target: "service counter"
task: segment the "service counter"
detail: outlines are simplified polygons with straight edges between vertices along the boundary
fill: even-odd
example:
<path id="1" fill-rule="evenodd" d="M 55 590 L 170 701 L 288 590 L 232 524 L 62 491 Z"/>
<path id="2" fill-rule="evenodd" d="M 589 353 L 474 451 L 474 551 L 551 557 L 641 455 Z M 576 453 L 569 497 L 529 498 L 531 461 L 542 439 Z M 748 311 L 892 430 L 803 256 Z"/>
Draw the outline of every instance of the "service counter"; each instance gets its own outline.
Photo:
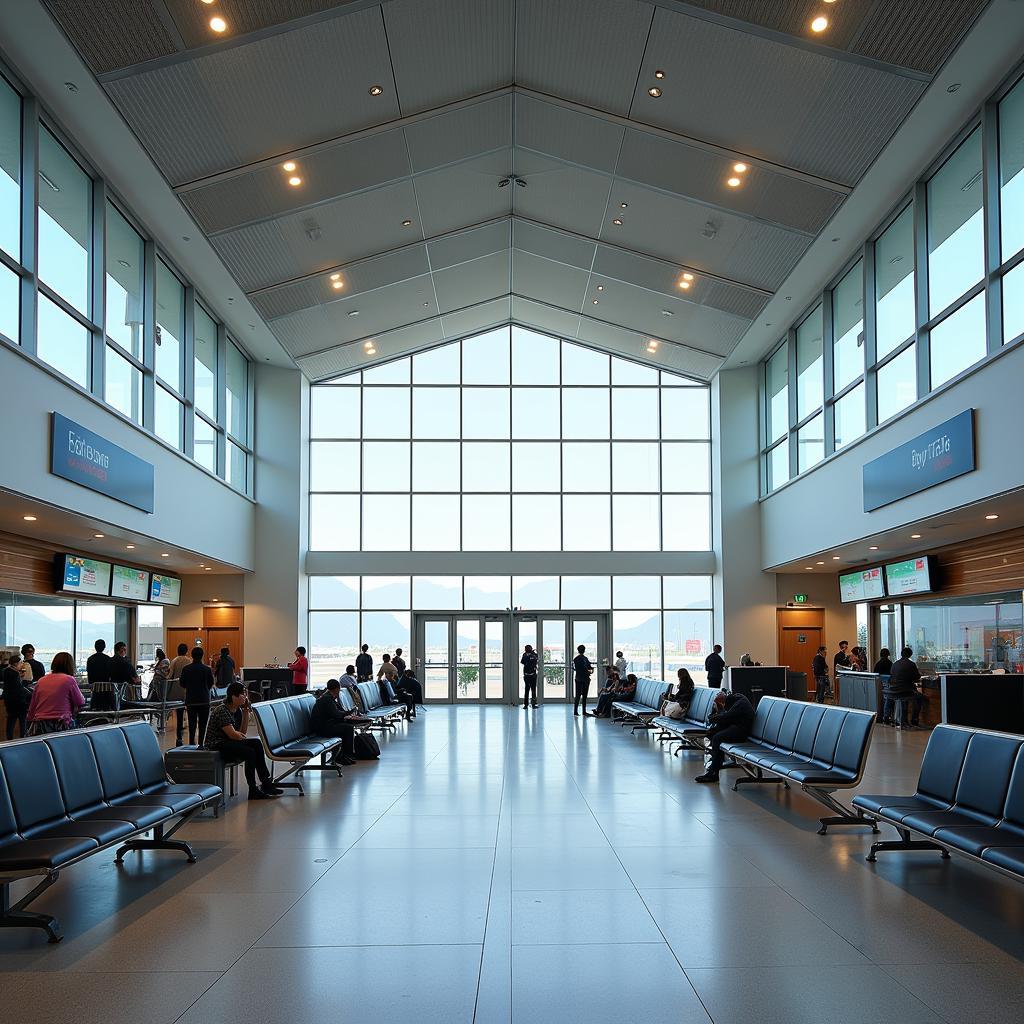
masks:
<path id="1" fill-rule="evenodd" d="M 869 711 L 876 715 L 878 721 L 882 720 L 882 677 L 876 673 L 843 670 L 839 670 L 834 681 L 835 697 L 836 705 L 849 708 Z"/>
<path id="2" fill-rule="evenodd" d="M 729 666 L 726 670 L 724 688 L 733 692 L 745 694 L 755 706 L 762 696 L 766 695 L 782 697 L 786 696 L 786 686 L 787 668 L 783 666 Z"/>

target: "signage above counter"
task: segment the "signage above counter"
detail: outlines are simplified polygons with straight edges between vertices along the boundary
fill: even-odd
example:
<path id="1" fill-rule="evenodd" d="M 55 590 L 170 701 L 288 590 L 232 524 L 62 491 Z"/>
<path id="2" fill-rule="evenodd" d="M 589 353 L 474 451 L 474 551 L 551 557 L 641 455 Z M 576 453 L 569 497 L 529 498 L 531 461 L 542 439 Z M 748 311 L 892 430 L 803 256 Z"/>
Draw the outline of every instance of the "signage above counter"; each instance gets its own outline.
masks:
<path id="1" fill-rule="evenodd" d="M 155 470 L 153 465 L 57 412 L 52 413 L 51 473 L 148 513 L 154 512 Z"/>
<path id="2" fill-rule="evenodd" d="M 974 426 L 974 409 L 969 409 L 912 440 L 863 465 L 863 495 L 865 512 L 873 511 L 889 504 L 970 472 L 976 468 Z"/>

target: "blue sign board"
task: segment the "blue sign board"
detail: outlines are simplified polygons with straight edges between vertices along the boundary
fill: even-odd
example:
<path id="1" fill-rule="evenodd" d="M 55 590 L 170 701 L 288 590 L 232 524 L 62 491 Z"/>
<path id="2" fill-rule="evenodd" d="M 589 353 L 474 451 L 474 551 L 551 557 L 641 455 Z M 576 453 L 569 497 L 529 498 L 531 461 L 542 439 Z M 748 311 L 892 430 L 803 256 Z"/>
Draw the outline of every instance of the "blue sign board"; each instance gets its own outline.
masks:
<path id="1" fill-rule="evenodd" d="M 154 511 L 155 472 L 154 466 L 106 439 L 54 411 L 52 420 L 51 473 L 149 513 Z"/>
<path id="2" fill-rule="evenodd" d="M 960 414 L 864 465 L 863 470 L 864 512 L 871 511 L 972 471 L 976 468 L 975 457 L 973 409 L 969 409 Z"/>

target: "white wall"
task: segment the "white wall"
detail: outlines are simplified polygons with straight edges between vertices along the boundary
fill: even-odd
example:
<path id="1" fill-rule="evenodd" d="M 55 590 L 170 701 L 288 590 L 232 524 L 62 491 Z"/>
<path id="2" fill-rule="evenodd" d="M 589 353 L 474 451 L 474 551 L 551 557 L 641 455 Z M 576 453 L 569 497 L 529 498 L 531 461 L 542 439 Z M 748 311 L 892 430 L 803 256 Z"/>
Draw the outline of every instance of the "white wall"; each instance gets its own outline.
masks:
<path id="1" fill-rule="evenodd" d="M 6 400 L 4 440 L 0 447 L 0 476 L 6 489 L 56 507 L 64 508 L 240 568 L 251 568 L 254 555 L 255 519 L 253 503 L 112 412 L 96 400 L 67 385 L 29 357 L 0 344 L 0 375 Z M 155 465 L 155 511 L 151 515 L 50 473 L 51 412 L 55 410 Z"/>
<path id="2" fill-rule="evenodd" d="M 757 367 L 720 371 L 712 387 L 713 446 L 712 450 L 714 545 L 718 566 L 714 579 L 716 641 L 723 644 L 726 661 L 735 664 L 746 651 L 766 665 L 776 662 L 777 637 L 775 615 L 777 596 L 774 576 L 759 571 L 762 563 L 759 496 L 758 409 Z"/>
<path id="3" fill-rule="evenodd" d="M 308 421 L 309 385 L 298 371 L 257 365 L 255 374 L 256 532 L 256 571 L 245 580 L 245 630 L 246 662 L 253 665 L 291 660 L 295 645 L 306 645 L 308 593 L 304 564 L 308 545 L 305 495 L 308 488 Z"/>
<path id="4" fill-rule="evenodd" d="M 1024 409 L 1020 385 L 1024 377 L 1024 345 L 1017 345 L 950 387 L 924 399 L 899 419 L 877 429 L 849 448 L 766 498 L 761 504 L 761 566 L 777 566 L 895 528 L 915 524 L 939 512 L 968 505 L 1024 486 Z M 862 465 L 969 408 L 975 407 L 976 471 L 869 513 L 863 511 Z"/>
<path id="5" fill-rule="evenodd" d="M 244 605 L 245 576 L 214 573 L 185 574 L 182 580 L 181 603 L 176 607 L 167 607 L 164 612 L 165 627 L 201 627 L 203 623 L 203 607 L 212 606 L 212 598 L 217 598 L 222 605 Z"/>

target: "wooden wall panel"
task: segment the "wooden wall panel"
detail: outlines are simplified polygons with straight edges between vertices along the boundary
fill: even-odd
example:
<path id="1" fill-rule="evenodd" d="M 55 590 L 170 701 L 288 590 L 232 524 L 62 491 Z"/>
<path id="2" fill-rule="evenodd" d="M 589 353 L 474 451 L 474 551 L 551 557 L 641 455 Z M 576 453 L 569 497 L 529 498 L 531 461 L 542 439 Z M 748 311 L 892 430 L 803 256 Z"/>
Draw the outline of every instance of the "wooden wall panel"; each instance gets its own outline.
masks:
<path id="1" fill-rule="evenodd" d="M 47 544 L 0 532 L 0 590 L 9 590 L 22 593 L 52 595 L 56 593 L 54 574 L 54 557 L 58 549 Z"/>
<path id="2" fill-rule="evenodd" d="M 942 596 L 972 595 L 1011 590 L 1024 590 L 1024 529 L 1016 529 L 950 546 L 934 552 L 938 565 L 937 589 Z"/>

